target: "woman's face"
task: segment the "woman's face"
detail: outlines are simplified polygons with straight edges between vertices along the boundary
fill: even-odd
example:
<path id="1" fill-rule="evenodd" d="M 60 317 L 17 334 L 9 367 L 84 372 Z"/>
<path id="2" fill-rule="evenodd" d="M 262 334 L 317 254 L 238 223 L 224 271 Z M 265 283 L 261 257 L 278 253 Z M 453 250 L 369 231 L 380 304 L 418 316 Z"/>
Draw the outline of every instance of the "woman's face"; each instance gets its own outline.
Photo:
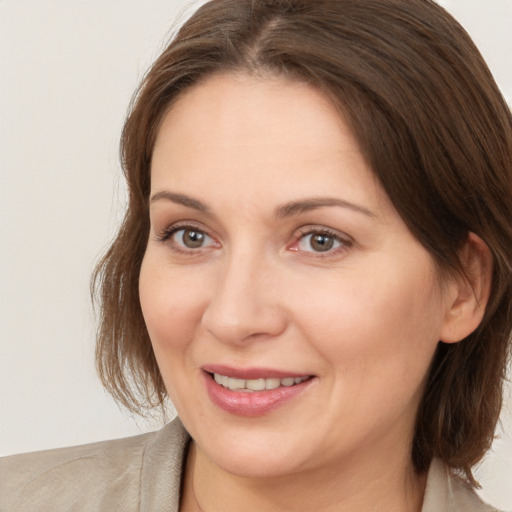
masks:
<path id="1" fill-rule="evenodd" d="M 151 169 L 151 230 L 140 276 L 140 300 L 154 350 L 169 396 L 200 450 L 213 464 L 238 475 L 277 476 L 329 466 L 336 470 L 350 462 L 379 459 L 385 467 L 394 456 L 409 457 L 409 444 L 425 377 L 442 330 L 448 304 L 445 290 L 439 287 L 430 255 L 412 236 L 369 169 L 347 125 L 326 98 L 310 86 L 281 79 L 225 75 L 213 77 L 188 90 L 166 114 L 158 134 Z"/>

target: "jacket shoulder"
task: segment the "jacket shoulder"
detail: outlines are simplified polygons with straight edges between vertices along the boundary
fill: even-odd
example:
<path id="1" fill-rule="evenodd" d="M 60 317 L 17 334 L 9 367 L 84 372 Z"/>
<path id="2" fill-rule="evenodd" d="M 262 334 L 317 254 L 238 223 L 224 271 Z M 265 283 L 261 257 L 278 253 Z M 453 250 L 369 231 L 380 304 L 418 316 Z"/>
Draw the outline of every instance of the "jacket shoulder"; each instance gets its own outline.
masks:
<path id="1" fill-rule="evenodd" d="M 446 512 L 499 512 L 497 509 L 483 502 L 473 489 L 466 483 L 452 474 L 448 468 L 438 459 L 434 459 L 429 470 L 422 512 L 437 512 L 441 511 Z"/>
<path id="2" fill-rule="evenodd" d="M 458 509 L 470 512 L 500 512 L 499 510 L 483 502 L 479 495 L 467 484 L 461 481 L 456 478 L 452 478 L 452 489 L 454 500 Z"/>
<path id="3" fill-rule="evenodd" d="M 141 470 L 146 447 L 156 434 L 151 433 L 122 439 L 101 442 L 68 448 L 62 448 L 5 457 L 0 459 L 1 496 L 0 503 L 0 512 L 6 512 L 25 510 L 123 510 L 130 511 L 138 508 Z"/>

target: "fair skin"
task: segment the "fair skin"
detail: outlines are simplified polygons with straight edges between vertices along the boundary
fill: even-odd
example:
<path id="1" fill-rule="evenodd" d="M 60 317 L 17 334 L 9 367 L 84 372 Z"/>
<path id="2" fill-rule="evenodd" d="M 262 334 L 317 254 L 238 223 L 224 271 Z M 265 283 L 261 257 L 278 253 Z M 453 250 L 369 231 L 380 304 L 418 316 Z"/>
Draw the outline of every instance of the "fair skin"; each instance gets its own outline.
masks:
<path id="1" fill-rule="evenodd" d="M 184 93 L 166 114 L 157 137 L 151 168 L 151 230 L 140 276 L 141 305 L 167 391 L 193 441 L 188 456 L 180 510 L 273 511 L 420 511 L 426 479 L 414 473 L 409 450 L 414 421 L 429 365 L 439 340 L 457 342 L 477 327 L 483 308 L 457 279 L 440 285 L 431 257 L 408 230 L 367 165 L 347 125 L 327 99 L 310 86 L 273 77 L 222 75 L 207 79 Z M 255 377 L 300 377 L 296 388 L 277 380 L 279 388 L 254 392 L 227 389 L 213 380 L 212 373 L 255 381 Z"/>

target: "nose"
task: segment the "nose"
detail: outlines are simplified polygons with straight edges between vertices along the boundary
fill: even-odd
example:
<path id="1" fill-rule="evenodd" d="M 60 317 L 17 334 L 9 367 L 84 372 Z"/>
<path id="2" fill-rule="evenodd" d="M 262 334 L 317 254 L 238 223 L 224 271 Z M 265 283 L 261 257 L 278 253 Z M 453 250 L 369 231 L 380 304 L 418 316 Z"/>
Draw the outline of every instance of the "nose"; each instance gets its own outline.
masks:
<path id="1" fill-rule="evenodd" d="M 280 303 L 278 289 L 283 285 L 279 283 L 279 272 L 271 262 L 266 262 L 253 256 L 243 255 L 233 256 L 222 267 L 216 277 L 215 284 L 210 296 L 211 298 L 203 313 L 202 324 L 206 331 L 220 342 L 230 344 L 246 343 L 250 341 L 271 339 L 276 337 L 285 330 L 287 322 L 285 310 Z"/>

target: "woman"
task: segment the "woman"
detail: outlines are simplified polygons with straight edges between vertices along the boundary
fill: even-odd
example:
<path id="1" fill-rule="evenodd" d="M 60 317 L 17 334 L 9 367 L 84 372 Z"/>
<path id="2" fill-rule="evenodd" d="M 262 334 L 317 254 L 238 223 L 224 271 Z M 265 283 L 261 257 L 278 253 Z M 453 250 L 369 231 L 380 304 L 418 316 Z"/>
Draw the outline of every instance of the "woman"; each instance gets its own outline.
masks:
<path id="1" fill-rule="evenodd" d="M 512 117 L 478 52 L 461 27 L 437 5 L 424 0 L 237 1 L 219 0 L 204 5 L 183 27 L 146 76 L 123 130 L 122 151 L 131 199 L 122 229 L 95 274 L 103 311 L 97 349 L 99 371 L 105 385 L 120 402 L 137 411 L 172 400 L 180 417 L 158 433 L 95 445 L 16 457 L 4 462 L 9 481 L 4 510 L 207 510 L 391 510 L 396 511 L 491 510 L 474 495 L 472 469 L 491 444 L 499 412 L 512 323 L 511 225 Z"/>

